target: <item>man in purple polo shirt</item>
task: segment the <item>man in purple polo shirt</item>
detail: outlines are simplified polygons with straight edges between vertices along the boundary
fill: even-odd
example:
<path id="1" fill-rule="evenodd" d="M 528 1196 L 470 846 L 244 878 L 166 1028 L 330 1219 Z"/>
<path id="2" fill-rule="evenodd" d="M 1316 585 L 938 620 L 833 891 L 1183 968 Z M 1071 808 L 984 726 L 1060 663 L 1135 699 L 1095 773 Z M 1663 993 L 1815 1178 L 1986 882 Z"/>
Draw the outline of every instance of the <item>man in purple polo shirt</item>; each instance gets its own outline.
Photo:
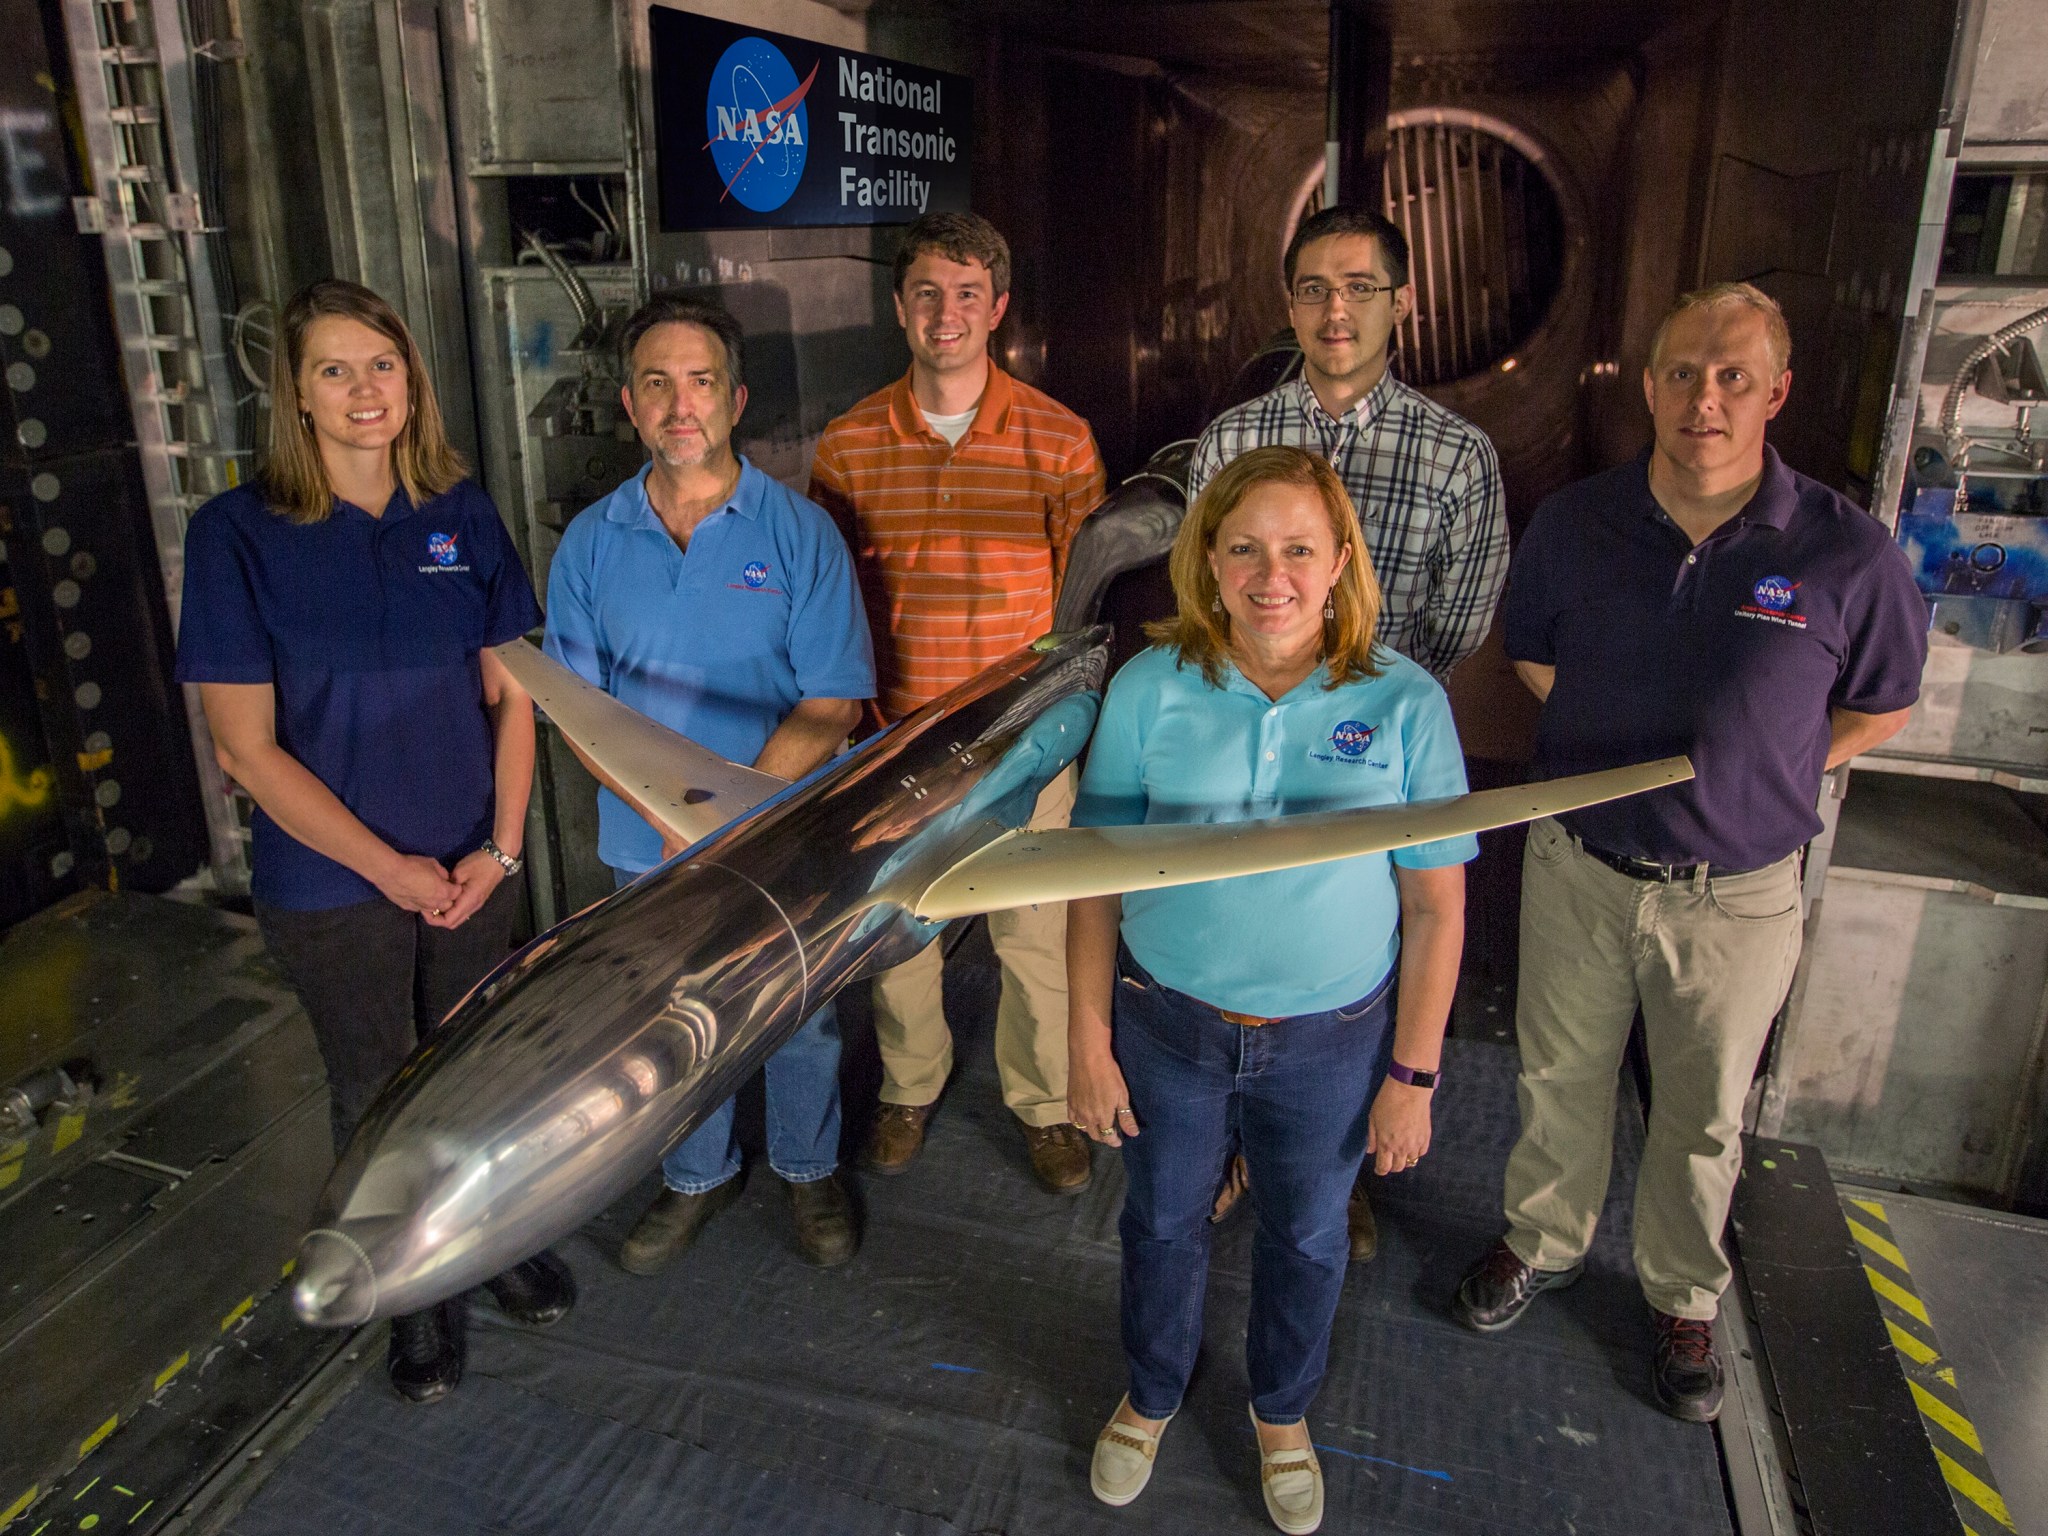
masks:
<path id="1" fill-rule="evenodd" d="M 1513 560 L 1505 609 L 1507 654 L 1542 704 L 1535 768 L 1545 778 L 1685 752 L 1698 770 L 1693 782 L 1534 824 L 1525 851 L 1518 1014 L 1522 1131 L 1505 1173 L 1506 1234 L 1462 1283 L 1454 1305 L 1461 1322 L 1486 1333 L 1509 1327 L 1538 1293 L 1577 1278 L 1609 1183 L 1616 1076 L 1636 1008 L 1643 1012 L 1654 1099 L 1635 1197 L 1634 1262 L 1657 1328 L 1652 1382 L 1659 1403 L 1680 1419 L 1711 1421 L 1723 1397 L 1711 1326 L 1731 1273 L 1720 1242 L 1739 1165 L 1742 1105 L 1773 1018 L 1788 989 L 1802 938 L 1798 850 L 1822 827 L 1816 809 L 1822 771 L 1888 739 L 1904 724 L 1925 660 L 1927 612 L 1903 557 L 1880 523 L 1826 488 L 1787 469 L 1764 439 L 1790 388 L 1790 338 L 1777 303 L 1749 284 L 1722 284 L 1684 297 L 1660 325 L 1643 379 L 1656 439 L 1649 456 L 1560 491 L 1539 508 Z"/>

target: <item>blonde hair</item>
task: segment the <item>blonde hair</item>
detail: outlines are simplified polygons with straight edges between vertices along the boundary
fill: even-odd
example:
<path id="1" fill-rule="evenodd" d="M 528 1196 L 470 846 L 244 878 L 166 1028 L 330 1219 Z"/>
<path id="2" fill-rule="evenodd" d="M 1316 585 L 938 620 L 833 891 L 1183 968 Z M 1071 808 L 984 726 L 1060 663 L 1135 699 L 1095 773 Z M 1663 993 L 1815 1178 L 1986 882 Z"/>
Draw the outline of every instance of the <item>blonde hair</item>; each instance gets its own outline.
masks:
<path id="1" fill-rule="evenodd" d="M 262 476 L 267 503 L 275 514 L 295 524 L 317 524 L 331 515 L 335 498 L 309 417 L 299 402 L 298 372 L 304 361 L 306 339 L 314 322 L 326 316 L 353 319 L 390 340 L 402 352 L 407 372 L 408 416 L 391 449 L 395 474 L 415 505 L 444 493 L 466 477 L 467 466 L 448 441 L 438 403 L 422 357 L 404 321 L 390 305 L 368 287 L 332 277 L 315 282 L 292 296 L 283 309 L 272 357 L 268 449 Z"/>
<path id="2" fill-rule="evenodd" d="M 1182 663 L 1196 663 L 1211 686 L 1220 686 L 1230 649 L 1228 614 L 1217 610 L 1221 595 L 1208 558 L 1221 523 L 1260 485 L 1281 483 L 1315 491 L 1321 501 L 1336 545 L 1350 549 L 1350 558 L 1329 594 L 1335 617 L 1323 620 L 1323 657 L 1329 673 L 1328 689 L 1382 672 L 1371 653 L 1383 599 L 1355 508 L 1339 477 L 1325 460 L 1301 447 L 1269 446 L 1251 450 L 1229 463 L 1208 485 L 1185 515 L 1168 563 L 1177 606 L 1176 617 L 1147 624 L 1147 638 L 1178 651 Z"/>
<path id="3" fill-rule="evenodd" d="M 1650 366 L 1654 370 L 1670 326 L 1681 315 L 1701 310 L 1716 310 L 1736 306 L 1749 307 L 1763 316 L 1774 377 L 1782 375 L 1789 367 L 1792 345 L 1789 329 L 1781 307 L 1775 299 L 1750 282 L 1730 282 L 1716 283 L 1682 295 L 1660 321 L 1652 337 L 1649 355 Z"/>

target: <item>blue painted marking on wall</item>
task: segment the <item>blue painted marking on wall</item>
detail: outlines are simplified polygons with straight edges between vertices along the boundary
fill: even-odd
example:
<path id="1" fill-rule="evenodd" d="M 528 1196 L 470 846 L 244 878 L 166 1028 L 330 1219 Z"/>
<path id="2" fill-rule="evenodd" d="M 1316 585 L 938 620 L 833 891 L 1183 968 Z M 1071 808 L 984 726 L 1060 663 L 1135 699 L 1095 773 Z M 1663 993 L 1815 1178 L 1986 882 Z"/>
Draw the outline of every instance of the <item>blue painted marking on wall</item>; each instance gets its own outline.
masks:
<path id="1" fill-rule="evenodd" d="M 964 1374 L 982 1374 L 978 1368 L 940 1362 L 932 1362 L 930 1368 L 936 1370 Z"/>

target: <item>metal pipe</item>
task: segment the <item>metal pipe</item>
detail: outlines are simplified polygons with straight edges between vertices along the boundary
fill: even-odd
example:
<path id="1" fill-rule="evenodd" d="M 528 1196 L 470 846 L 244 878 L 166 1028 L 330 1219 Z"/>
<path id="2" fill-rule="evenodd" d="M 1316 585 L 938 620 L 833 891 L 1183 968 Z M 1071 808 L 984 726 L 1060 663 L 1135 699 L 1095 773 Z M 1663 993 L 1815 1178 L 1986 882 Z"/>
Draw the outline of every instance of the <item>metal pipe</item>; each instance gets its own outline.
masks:
<path id="1" fill-rule="evenodd" d="M 1449 317 L 1450 339 L 1455 352 L 1457 376 L 1461 376 L 1469 370 L 1473 356 L 1469 332 L 1469 267 L 1466 254 L 1464 228 L 1456 178 L 1456 156 L 1451 143 L 1451 130 L 1440 123 L 1435 130 L 1441 206 L 1444 210 L 1447 259 L 1453 273 L 1449 291 L 1453 310 Z"/>
<path id="2" fill-rule="evenodd" d="M 1416 181 L 1418 192 L 1417 212 L 1423 233 L 1424 271 L 1429 321 L 1430 383 L 1439 382 L 1446 376 L 1444 371 L 1442 326 L 1440 312 L 1434 224 L 1436 223 L 1421 134 L 1414 134 Z"/>

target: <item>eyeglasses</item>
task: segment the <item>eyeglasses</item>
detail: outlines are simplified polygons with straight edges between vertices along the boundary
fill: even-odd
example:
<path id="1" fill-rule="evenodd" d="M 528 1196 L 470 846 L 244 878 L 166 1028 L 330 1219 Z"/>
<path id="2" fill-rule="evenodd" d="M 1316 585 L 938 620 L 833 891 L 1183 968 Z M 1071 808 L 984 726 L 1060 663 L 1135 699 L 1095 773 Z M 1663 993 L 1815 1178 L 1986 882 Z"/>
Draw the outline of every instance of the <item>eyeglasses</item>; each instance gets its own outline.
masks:
<path id="1" fill-rule="evenodd" d="M 1290 297 L 1293 303 L 1302 307 L 1317 308 L 1327 304 L 1333 292 L 1341 292 L 1348 304 L 1361 305 L 1368 303 L 1379 294 L 1395 292 L 1395 285 L 1382 285 L 1364 281 L 1351 281 L 1340 284 L 1334 290 L 1327 284 L 1312 280 L 1298 284 L 1291 290 Z"/>

